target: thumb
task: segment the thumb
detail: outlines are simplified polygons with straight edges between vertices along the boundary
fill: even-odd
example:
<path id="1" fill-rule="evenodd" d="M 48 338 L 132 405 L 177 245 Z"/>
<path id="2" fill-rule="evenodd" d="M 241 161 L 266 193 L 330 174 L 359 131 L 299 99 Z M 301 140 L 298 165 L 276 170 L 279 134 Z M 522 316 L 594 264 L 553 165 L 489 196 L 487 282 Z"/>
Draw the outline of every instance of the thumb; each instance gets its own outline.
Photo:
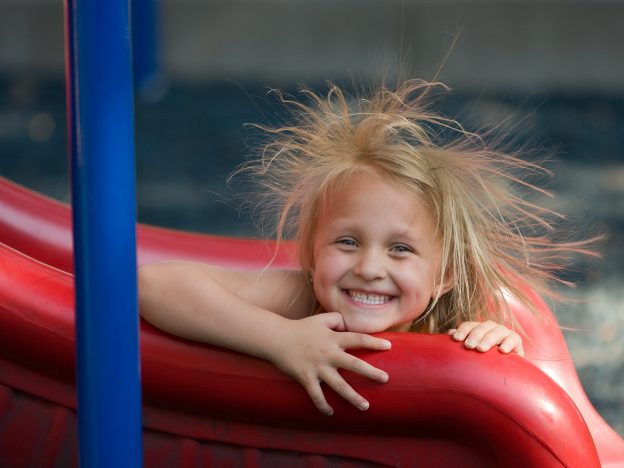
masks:
<path id="1" fill-rule="evenodd" d="M 326 312 L 318 315 L 318 316 L 322 323 L 330 329 L 336 331 L 346 331 L 346 328 L 342 314 L 335 312 Z"/>

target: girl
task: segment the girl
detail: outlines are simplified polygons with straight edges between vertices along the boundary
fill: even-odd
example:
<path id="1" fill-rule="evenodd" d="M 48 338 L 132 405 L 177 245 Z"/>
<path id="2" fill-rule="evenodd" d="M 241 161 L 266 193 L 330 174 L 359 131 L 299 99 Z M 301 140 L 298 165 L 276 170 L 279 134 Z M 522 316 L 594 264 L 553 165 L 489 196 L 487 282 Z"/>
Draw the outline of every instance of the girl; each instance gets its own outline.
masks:
<path id="1" fill-rule="evenodd" d="M 579 251 L 582 245 L 554 243 L 544 234 L 551 230 L 551 212 L 518 196 L 517 188 L 541 191 L 521 178 L 519 173 L 543 171 L 538 165 L 489 149 L 478 136 L 464 131 L 457 123 L 433 113 L 428 105 L 430 92 L 441 84 L 407 80 L 394 91 L 383 87 L 369 99 L 350 100 L 334 85 L 325 98 L 304 90 L 310 105 L 284 100 L 293 106 L 295 125 L 265 130 L 272 137 L 258 160 L 240 169 L 259 181 L 266 206 L 277 207 L 277 240 L 293 235 L 298 245 L 299 270 L 230 271 L 205 264 L 174 262 L 144 266 L 139 271 L 140 308 L 143 317 L 154 325 L 181 337 L 221 346 L 268 360 L 303 385 L 318 410 L 329 415 L 334 412 L 325 399 L 320 383 L 324 382 L 359 409 L 366 410 L 370 404 L 341 377 L 337 369 L 347 369 L 379 382 L 387 382 L 389 375 L 345 351 L 357 348 L 387 350 L 391 342 L 371 335 L 383 331 L 446 332 L 469 348 L 484 352 L 496 346 L 504 353 L 524 354 L 521 340 L 505 299 L 511 294 L 532 309 L 526 286 L 553 296 L 547 285 L 563 251 Z"/>

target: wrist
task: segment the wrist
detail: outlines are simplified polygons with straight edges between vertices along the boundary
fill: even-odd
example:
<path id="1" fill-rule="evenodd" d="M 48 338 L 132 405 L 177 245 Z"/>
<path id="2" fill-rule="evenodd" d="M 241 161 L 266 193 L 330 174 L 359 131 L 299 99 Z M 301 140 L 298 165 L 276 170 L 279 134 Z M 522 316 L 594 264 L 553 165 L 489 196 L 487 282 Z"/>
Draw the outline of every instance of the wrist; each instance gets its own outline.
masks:
<path id="1" fill-rule="evenodd" d="M 271 362 L 276 365 L 282 360 L 284 355 L 288 349 L 288 339 L 292 334 L 289 330 L 289 326 L 293 321 L 276 314 L 271 313 L 263 323 L 259 323 L 255 325 L 259 332 L 256 356 Z"/>

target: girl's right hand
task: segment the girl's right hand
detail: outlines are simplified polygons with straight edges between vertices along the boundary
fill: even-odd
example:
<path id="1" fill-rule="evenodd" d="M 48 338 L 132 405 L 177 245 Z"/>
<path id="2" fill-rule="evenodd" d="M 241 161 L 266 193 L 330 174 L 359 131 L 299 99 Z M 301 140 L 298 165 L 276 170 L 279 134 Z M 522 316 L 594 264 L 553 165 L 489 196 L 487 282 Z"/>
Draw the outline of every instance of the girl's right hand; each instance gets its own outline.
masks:
<path id="1" fill-rule="evenodd" d="M 387 373 L 346 352 L 347 349 L 359 349 L 388 350 L 392 344 L 387 340 L 358 333 L 346 332 L 342 315 L 336 312 L 315 315 L 299 320 L 285 320 L 279 338 L 275 340 L 271 360 L 277 367 L 300 383 L 306 390 L 316 407 L 325 415 L 333 415 L 333 410 L 327 402 L 321 387 L 321 382 L 324 382 L 345 399 L 357 408 L 363 411 L 368 409 L 369 403 L 349 385 L 339 373 L 337 369 L 345 369 L 382 383 L 389 381 Z"/>

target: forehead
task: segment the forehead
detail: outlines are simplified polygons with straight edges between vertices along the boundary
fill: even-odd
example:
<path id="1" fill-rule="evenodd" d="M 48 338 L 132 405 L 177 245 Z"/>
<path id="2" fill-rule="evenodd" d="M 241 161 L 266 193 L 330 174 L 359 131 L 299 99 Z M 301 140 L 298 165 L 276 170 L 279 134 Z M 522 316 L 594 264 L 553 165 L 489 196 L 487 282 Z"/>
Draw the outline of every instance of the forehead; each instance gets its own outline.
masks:
<path id="1" fill-rule="evenodd" d="M 352 175 L 339 182 L 329 191 L 321 204 L 319 223 L 325 227 L 329 225 L 334 226 L 358 222 L 364 225 L 385 225 L 390 223 L 395 230 L 403 230 L 414 234 L 421 233 L 429 237 L 436 228 L 429 209 L 422 198 L 402 185 L 387 179 L 371 171 L 363 171 Z"/>

